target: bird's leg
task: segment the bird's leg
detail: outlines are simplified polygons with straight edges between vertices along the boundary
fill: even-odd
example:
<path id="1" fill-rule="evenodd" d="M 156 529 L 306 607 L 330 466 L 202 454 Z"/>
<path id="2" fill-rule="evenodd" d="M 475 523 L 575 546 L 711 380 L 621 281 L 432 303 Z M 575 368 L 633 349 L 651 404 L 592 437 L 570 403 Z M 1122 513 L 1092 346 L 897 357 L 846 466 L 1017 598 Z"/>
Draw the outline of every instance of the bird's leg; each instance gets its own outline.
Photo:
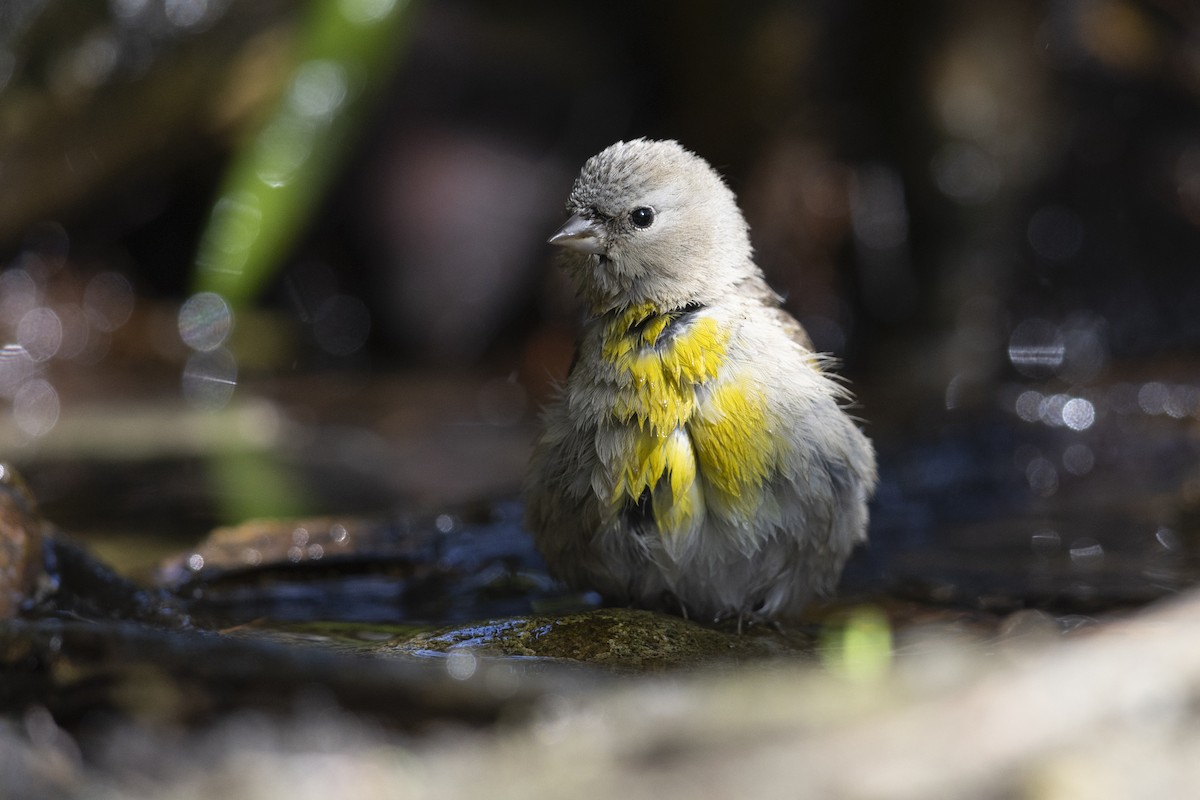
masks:
<path id="1" fill-rule="evenodd" d="M 677 607 L 679 615 L 685 620 L 690 620 L 690 618 L 687 606 L 678 595 L 673 592 L 668 590 L 664 590 L 663 605 L 664 609 L 673 605 Z"/>

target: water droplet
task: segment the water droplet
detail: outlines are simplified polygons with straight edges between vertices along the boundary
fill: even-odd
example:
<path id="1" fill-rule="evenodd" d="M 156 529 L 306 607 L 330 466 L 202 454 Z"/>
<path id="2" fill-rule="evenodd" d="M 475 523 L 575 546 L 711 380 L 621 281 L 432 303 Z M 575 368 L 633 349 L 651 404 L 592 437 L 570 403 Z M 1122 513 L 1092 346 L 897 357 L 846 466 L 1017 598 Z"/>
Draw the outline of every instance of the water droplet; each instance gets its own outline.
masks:
<path id="1" fill-rule="evenodd" d="M 1181 543 L 1179 535 L 1175 530 L 1165 527 L 1161 527 L 1155 532 L 1155 537 L 1159 544 L 1165 549 L 1173 551 L 1179 549 Z"/>
<path id="2" fill-rule="evenodd" d="M 298 563 L 304 558 L 304 552 L 303 548 L 297 545 L 292 545 L 287 552 L 287 557 L 290 562 L 294 563 Z"/>
<path id="3" fill-rule="evenodd" d="M 54 310 L 47 307 L 39 307 L 31 310 L 22 317 L 16 329 L 16 341 L 25 349 L 31 359 L 36 362 L 48 361 L 58 353 L 63 339 L 63 327 L 59 317 Z"/>
<path id="4" fill-rule="evenodd" d="M 1191 415 L 1200 403 L 1198 396 L 1199 392 L 1193 387 L 1178 385 L 1170 388 L 1163 407 L 1166 414 L 1174 418 L 1178 419 Z"/>
<path id="5" fill-rule="evenodd" d="M 1080 537 L 1072 542 L 1069 552 L 1072 565 L 1078 569 L 1085 570 L 1095 570 L 1101 566 L 1105 555 L 1103 547 L 1096 539 L 1089 537 Z"/>
<path id="6" fill-rule="evenodd" d="M 1064 424 L 1063 411 L 1070 398 L 1064 394 L 1056 394 L 1045 398 L 1041 404 L 1039 411 L 1039 417 L 1046 424 L 1053 427 L 1059 427 Z"/>
<path id="7" fill-rule="evenodd" d="M 261 133 L 257 143 L 257 163 L 256 174 L 263 183 L 276 188 L 286 185 L 306 163 L 311 155 L 317 131 L 312 121 L 284 115 L 271 122 Z"/>
<path id="8" fill-rule="evenodd" d="M 211 292 L 200 292 L 190 297 L 181 307 L 177 318 L 178 329 L 182 340 L 192 349 L 203 352 L 210 352 L 222 346 L 227 340 L 233 328 L 233 313 L 231 308 L 221 295 Z"/>
<path id="9" fill-rule="evenodd" d="M 960 400 L 961 386 L 963 379 L 961 374 L 955 374 L 947 383 L 944 393 L 944 405 L 947 410 L 954 410 L 958 407 Z"/>
<path id="10" fill-rule="evenodd" d="M 447 671 L 451 677 L 457 680 L 467 680 L 475 674 L 478 664 L 478 658 L 468 650 L 452 650 L 447 654 L 446 667 Z"/>
<path id="11" fill-rule="evenodd" d="M 60 413 L 60 403 L 58 393 L 48 381 L 40 378 L 35 378 L 24 383 L 16 392 L 13 398 L 13 418 L 17 425 L 23 432 L 32 437 L 39 437 L 48 433 L 57 424 Z"/>
<path id="12" fill-rule="evenodd" d="M 435 526 L 438 531 L 442 533 L 448 533 L 452 531 L 454 527 L 454 521 L 452 517 L 446 514 L 438 515 L 435 521 Z"/>
<path id="13" fill-rule="evenodd" d="M 240 274 L 262 229 L 262 211 L 260 199 L 251 192 L 241 191 L 222 196 L 214 205 L 206 235 L 200 246 L 197 264 L 205 269 L 221 273 Z"/>
<path id="14" fill-rule="evenodd" d="M 1048 556 L 1058 552 L 1061 546 L 1061 538 L 1058 532 L 1053 530 L 1048 529 L 1034 533 L 1031 538 L 1031 549 L 1037 554 L 1043 556 Z"/>
<path id="15" fill-rule="evenodd" d="M 308 558 L 312 560 L 320 560 L 324 554 L 323 546 L 317 543 L 312 543 L 307 549 Z"/>
<path id="16" fill-rule="evenodd" d="M 1139 389 L 1137 395 L 1138 406 L 1145 413 L 1151 415 L 1160 415 L 1164 413 L 1170 392 L 1169 388 L 1164 384 L 1159 382 L 1148 382 Z"/>
<path id="17" fill-rule="evenodd" d="M 0 349 L 0 397 L 13 397 L 17 391 L 36 370 L 36 366 L 33 360 L 22 346 L 9 344 Z"/>
<path id="18" fill-rule="evenodd" d="M 1009 340 L 1008 355 L 1013 366 L 1021 373 L 1031 377 L 1047 377 L 1056 373 L 1062 366 L 1065 355 L 1065 342 L 1057 326 L 1044 319 L 1032 318 L 1021 321 L 1013 330 Z"/>
<path id="19" fill-rule="evenodd" d="M 123 326 L 131 317 L 135 303 L 132 286 L 124 276 L 115 272 L 102 272 L 90 279 L 84 291 L 83 305 L 88 318 L 97 329 L 107 332 L 112 332 Z"/>
<path id="20" fill-rule="evenodd" d="M 1090 428 L 1095 420 L 1095 409 L 1091 402 L 1083 398 L 1072 398 L 1063 405 L 1061 413 L 1063 423 L 1072 430 L 1081 431 Z"/>
<path id="21" fill-rule="evenodd" d="M 37 284 L 29 272 L 23 269 L 10 269 L 0 274 L 0 323 L 15 325 L 30 311 L 39 306 L 39 294 Z"/>
<path id="22" fill-rule="evenodd" d="M 212 352 L 195 353 L 187 360 L 182 377 L 182 388 L 185 401 L 194 408 L 205 410 L 217 410 L 227 405 L 232 396 L 237 384 L 237 361 L 226 349 L 219 349 Z"/>
<path id="23" fill-rule="evenodd" d="M 1042 497 L 1048 497 L 1056 493 L 1058 489 L 1058 477 L 1057 470 L 1051 462 L 1043 457 L 1038 457 L 1030 461 L 1025 471 L 1026 478 L 1032 490 Z"/>
<path id="24" fill-rule="evenodd" d="M 205 561 L 204 557 L 198 553 L 192 553 L 187 560 L 187 565 L 190 570 L 194 572 L 198 572 L 204 567 Z"/>
<path id="25" fill-rule="evenodd" d="M 310 60 L 300 65 L 296 71 L 289 97 L 290 103 L 299 115 L 309 118 L 327 118 L 333 115 L 345 101 L 348 89 L 348 81 L 345 67 L 336 61 L 328 60 Z"/>
<path id="26" fill-rule="evenodd" d="M 345 526 L 339 523 L 335 523 L 330 530 L 330 537 L 332 541 L 338 544 L 343 544 L 347 542 L 349 537 L 349 533 Z"/>
<path id="27" fill-rule="evenodd" d="M 1017 398 L 1014 405 L 1016 412 L 1021 419 L 1028 422 L 1037 422 L 1040 418 L 1042 403 L 1044 398 L 1042 394 L 1034 390 L 1025 390 Z"/>

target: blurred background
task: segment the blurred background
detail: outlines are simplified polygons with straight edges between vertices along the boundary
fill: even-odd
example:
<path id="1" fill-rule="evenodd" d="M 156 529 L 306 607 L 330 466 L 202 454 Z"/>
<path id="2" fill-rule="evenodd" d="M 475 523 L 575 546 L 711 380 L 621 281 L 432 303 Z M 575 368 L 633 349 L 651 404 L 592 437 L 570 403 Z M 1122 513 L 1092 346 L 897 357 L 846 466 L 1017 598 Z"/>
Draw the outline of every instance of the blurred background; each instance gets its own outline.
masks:
<path id="1" fill-rule="evenodd" d="M 884 457 L 871 546 L 849 580 L 888 580 L 986 604 L 990 594 L 1136 600 L 1191 580 L 1200 480 L 1196 426 L 1200 408 L 1200 14 L 1184 0 L 789 1 L 606 3 L 361 0 L 5 0 L 0 18 L 0 457 L 22 466 L 49 516 L 135 571 L 216 524 L 257 516 L 447 508 L 516 496 L 538 409 L 568 365 L 579 312 L 546 244 L 582 160 L 619 138 L 676 138 L 721 170 L 743 203 L 760 264 L 822 350 L 837 354 L 859 397 L 857 412 Z"/>

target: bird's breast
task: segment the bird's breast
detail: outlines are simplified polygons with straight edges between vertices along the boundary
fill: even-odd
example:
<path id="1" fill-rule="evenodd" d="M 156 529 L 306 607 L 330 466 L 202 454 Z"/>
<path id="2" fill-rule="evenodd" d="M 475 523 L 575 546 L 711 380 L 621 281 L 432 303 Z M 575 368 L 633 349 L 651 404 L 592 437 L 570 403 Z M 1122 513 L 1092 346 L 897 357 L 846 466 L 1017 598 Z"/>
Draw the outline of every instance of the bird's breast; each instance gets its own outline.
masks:
<path id="1" fill-rule="evenodd" d="M 612 378 L 615 390 L 613 417 L 621 423 L 633 422 L 662 436 L 684 424 L 694 412 L 698 388 L 718 377 L 726 358 L 729 335 L 713 317 L 681 309 L 659 312 L 643 306 L 635 306 L 609 320 L 605 327 L 601 356 Z"/>
<path id="2" fill-rule="evenodd" d="M 766 403 L 759 386 L 730 362 L 731 328 L 701 308 L 662 311 L 636 306 L 612 317 L 605 325 L 601 355 L 611 379 L 612 406 L 608 424 L 601 426 L 598 443 L 601 467 L 597 490 L 617 514 L 635 512 L 639 520 L 652 519 L 663 539 L 685 537 L 695 531 L 706 514 L 716 514 L 735 521 L 754 514 L 762 499 L 765 481 L 778 460 L 778 445 L 773 436 Z"/>

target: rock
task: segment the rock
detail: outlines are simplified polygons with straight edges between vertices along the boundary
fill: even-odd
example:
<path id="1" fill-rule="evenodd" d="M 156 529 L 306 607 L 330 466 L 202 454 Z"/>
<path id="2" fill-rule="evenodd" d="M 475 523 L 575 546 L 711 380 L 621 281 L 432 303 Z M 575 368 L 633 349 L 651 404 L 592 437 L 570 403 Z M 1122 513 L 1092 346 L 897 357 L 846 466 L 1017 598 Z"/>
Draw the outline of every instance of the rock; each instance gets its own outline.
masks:
<path id="1" fill-rule="evenodd" d="M 22 607 L 32 601 L 37 590 L 39 579 L 43 572 L 43 522 L 36 512 L 35 501 L 19 474 L 10 466 L 0 463 L 0 620 L 13 618 Z"/>
<path id="2" fill-rule="evenodd" d="M 745 634 L 706 627 L 680 618 L 637 609 L 607 608 L 565 615 L 534 615 L 494 619 L 470 625 L 444 628 L 419 635 L 394 648 L 401 651 L 423 654 L 469 651 L 482 656 L 528 657 L 575 662 L 619 670 L 643 671 L 677 667 L 691 667 L 764 658 L 768 656 L 800 652 L 804 646 L 813 644 L 797 633 L 788 637 L 774 629 L 756 628 Z"/>

